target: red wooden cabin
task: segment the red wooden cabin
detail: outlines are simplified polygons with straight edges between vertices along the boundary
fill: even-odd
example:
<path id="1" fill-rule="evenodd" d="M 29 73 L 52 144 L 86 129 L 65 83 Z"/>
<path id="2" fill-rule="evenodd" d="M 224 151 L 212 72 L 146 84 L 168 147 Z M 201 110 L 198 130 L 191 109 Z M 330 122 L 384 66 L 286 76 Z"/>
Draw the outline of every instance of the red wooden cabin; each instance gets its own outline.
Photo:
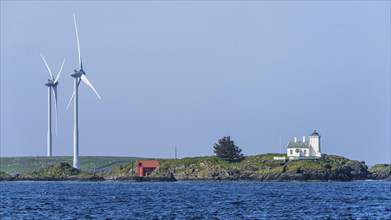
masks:
<path id="1" fill-rule="evenodd" d="M 158 160 L 139 160 L 138 163 L 138 176 L 147 176 L 153 172 L 159 165 L 159 164 Z"/>

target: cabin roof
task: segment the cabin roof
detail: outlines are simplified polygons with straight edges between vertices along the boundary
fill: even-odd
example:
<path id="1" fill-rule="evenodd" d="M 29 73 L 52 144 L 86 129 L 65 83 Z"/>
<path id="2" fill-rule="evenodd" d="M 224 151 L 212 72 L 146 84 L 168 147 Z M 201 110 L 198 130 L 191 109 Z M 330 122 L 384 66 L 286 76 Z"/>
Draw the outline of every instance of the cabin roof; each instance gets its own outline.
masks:
<path id="1" fill-rule="evenodd" d="M 159 164 L 158 160 L 139 160 L 138 163 L 140 167 L 140 163 L 142 167 L 147 168 L 155 168 L 159 166 Z"/>

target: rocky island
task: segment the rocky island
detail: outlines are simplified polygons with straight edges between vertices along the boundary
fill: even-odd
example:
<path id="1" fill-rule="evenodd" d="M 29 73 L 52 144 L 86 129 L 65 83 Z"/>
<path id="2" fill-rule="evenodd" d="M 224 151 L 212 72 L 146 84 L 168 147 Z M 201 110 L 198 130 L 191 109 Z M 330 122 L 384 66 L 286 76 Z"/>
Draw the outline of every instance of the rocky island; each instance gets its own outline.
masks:
<path id="1" fill-rule="evenodd" d="M 36 171 L 12 175 L 7 174 L 3 172 L 0 175 L 0 180 L 13 181 L 21 180 L 24 181 L 102 181 L 105 179 L 101 177 L 87 172 L 76 169 L 66 162 L 62 162 L 62 163 L 50 166 L 46 168 L 42 168 Z"/>
<path id="2" fill-rule="evenodd" d="M 34 180 L 43 181 L 102 181 L 106 180 L 113 181 L 143 182 L 172 181 L 180 180 L 189 181 L 296 181 L 348 181 L 372 179 L 379 180 L 391 180 L 391 168 L 390 164 L 379 164 L 370 168 L 362 161 L 351 160 L 344 157 L 332 155 L 324 155 L 320 158 L 315 160 L 286 160 L 282 161 L 274 160 L 274 157 L 285 157 L 281 154 L 261 154 L 263 155 L 246 156 L 237 161 L 230 162 L 215 156 L 196 157 L 179 159 L 159 159 L 160 166 L 154 170 L 151 174 L 146 177 L 139 177 L 135 172 L 138 164 L 134 161 L 116 166 L 106 171 L 90 173 L 73 168 L 72 166 L 65 162 L 36 170 L 38 171 L 11 175 L 0 171 L 0 181 Z"/>
<path id="3" fill-rule="evenodd" d="M 209 157 L 187 158 L 179 160 L 160 160 L 161 166 L 155 171 L 155 175 L 160 175 L 172 172 L 177 180 L 196 180 L 219 181 L 343 181 L 364 180 L 373 177 L 364 162 L 354 161 L 340 156 L 328 155 L 322 155 L 321 159 L 311 160 L 303 160 L 277 161 L 272 158 L 277 157 L 282 157 L 285 155 L 279 154 L 262 154 L 264 155 L 249 156 L 243 157 L 242 161 L 228 162 L 213 156 Z"/>
<path id="4" fill-rule="evenodd" d="M 380 180 L 384 179 L 385 180 L 391 181 L 391 165 L 389 164 L 376 164 L 368 169 L 368 170 L 370 174 L 370 179 Z"/>

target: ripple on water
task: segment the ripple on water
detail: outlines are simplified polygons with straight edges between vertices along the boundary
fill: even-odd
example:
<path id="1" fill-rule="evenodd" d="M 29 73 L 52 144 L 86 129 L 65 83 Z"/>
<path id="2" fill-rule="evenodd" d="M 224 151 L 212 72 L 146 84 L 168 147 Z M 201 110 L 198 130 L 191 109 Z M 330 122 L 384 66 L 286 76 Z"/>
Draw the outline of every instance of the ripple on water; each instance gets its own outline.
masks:
<path id="1" fill-rule="evenodd" d="M 87 183 L 65 182 L 0 182 L 0 219 L 8 218 L 13 219 L 29 218 L 56 219 L 98 218 L 165 219 L 249 219 L 253 218 L 260 219 L 311 219 L 315 218 L 322 219 L 391 219 L 391 183 L 381 181 L 359 182 L 321 183 L 299 183 L 227 182 L 220 183 L 208 182 L 145 183 L 130 183 L 108 182 Z"/>

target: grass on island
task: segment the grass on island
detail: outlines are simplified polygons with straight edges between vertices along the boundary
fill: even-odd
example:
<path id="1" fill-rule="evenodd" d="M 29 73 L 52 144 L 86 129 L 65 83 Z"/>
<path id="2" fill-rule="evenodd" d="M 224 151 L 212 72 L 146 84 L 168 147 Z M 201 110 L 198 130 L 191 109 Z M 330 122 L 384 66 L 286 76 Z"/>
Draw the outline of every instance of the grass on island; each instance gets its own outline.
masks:
<path id="1" fill-rule="evenodd" d="M 42 168 L 47 167 L 51 165 L 59 164 L 62 162 L 66 162 L 72 164 L 73 160 L 73 156 L 56 156 L 51 158 L 47 157 L 0 157 L 0 171 L 8 173 L 23 173 L 36 171 Z M 79 156 L 80 162 L 80 166 L 81 170 L 89 172 L 99 172 L 106 171 L 116 166 L 121 164 L 125 164 L 143 158 L 133 157 L 120 157 L 98 156 Z"/>
<path id="2" fill-rule="evenodd" d="M 256 166 L 260 167 L 275 163 L 273 157 L 281 157 L 286 156 L 283 154 L 264 154 L 260 155 L 250 156 L 245 156 L 240 160 L 231 162 L 220 158 L 215 156 L 193 157 L 178 159 L 159 159 L 162 168 L 169 167 L 173 167 L 183 165 L 187 167 L 190 166 L 194 166 L 213 165 L 217 165 L 229 168 L 235 168 L 250 165 Z"/>
<path id="3" fill-rule="evenodd" d="M 368 169 L 368 171 L 372 172 L 376 172 L 389 171 L 391 172 L 391 164 L 377 164 L 373 166 Z"/>
<path id="4" fill-rule="evenodd" d="M 201 173 L 206 172 L 211 169 L 237 170 L 241 169 L 242 167 L 246 167 L 250 169 L 258 170 L 258 168 L 263 169 L 272 169 L 281 165 L 281 164 L 273 159 L 275 157 L 283 157 L 287 155 L 283 154 L 268 153 L 270 154 L 265 154 L 250 156 L 245 156 L 240 160 L 231 162 L 222 159 L 215 156 L 193 157 L 178 159 L 159 159 L 161 169 L 166 169 L 175 168 L 176 173 L 186 172 L 190 169 L 196 170 Z"/>
<path id="5" fill-rule="evenodd" d="M 327 169 L 334 170 L 346 166 L 359 166 L 362 162 L 348 159 L 344 157 L 333 155 L 322 155 L 321 159 L 311 160 L 307 159 L 299 160 L 274 161 L 274 157 L 286 157 L 286 154 L 278 154 L 271 153 L 267 154 L 264 154 L 252 156 L 246 156 L 238 161 L 230 162 L 222 159 L 215 156 L 197 157 L 178 159 L 159 159 L 161 169 L 175 169 L 175 173 L 190 172 L 196 171 L 200 174 L 214 170 L 243 170 L 244 172 L 255 173 L 266 173 L 285 170 L 290 171 L 299 169 L 310 170 L 316 170 Z"/>

